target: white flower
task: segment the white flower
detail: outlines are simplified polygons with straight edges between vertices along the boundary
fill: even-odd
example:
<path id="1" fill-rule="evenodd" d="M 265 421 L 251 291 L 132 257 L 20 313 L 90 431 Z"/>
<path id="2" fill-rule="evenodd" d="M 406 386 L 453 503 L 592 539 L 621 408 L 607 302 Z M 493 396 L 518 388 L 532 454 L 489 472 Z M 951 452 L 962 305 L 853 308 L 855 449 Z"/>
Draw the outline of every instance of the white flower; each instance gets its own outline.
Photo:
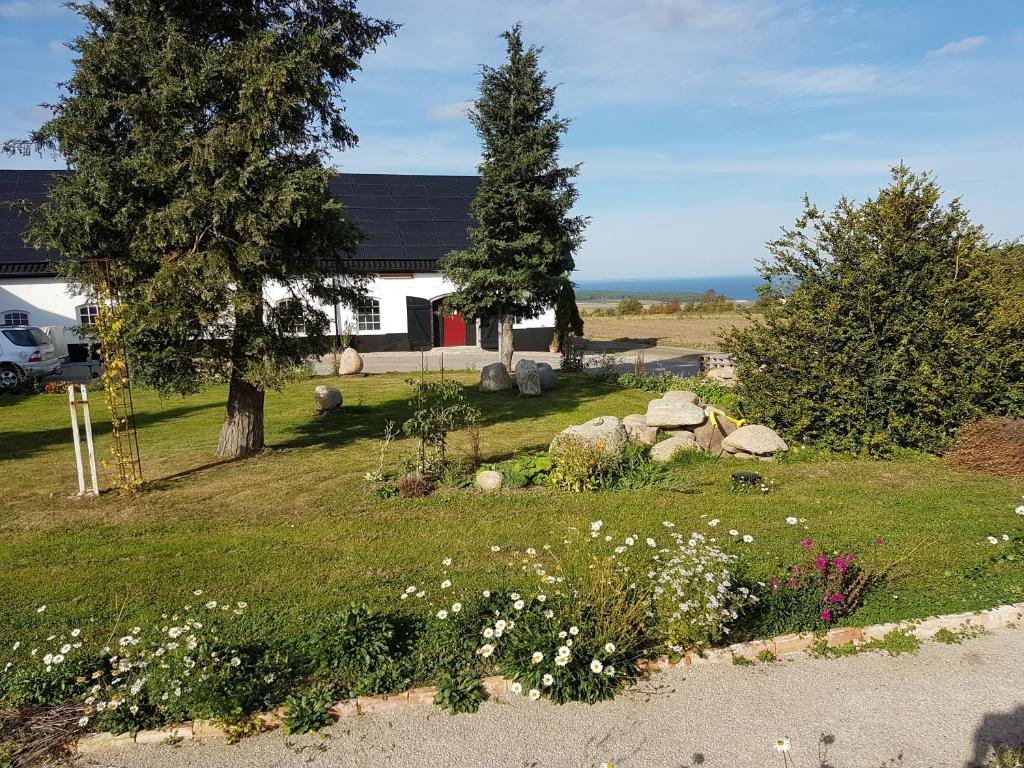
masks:
<path id="1" fill-rule="evenodd" d="M 571 653 L 569 646 L 562 645 L 557 650 L 557 657 L 568 657 Z"/>
<path id="2" fill-rule="evenodd" d="M 738 530 L 734 529 L 730 529 L 728 533 L 732 536 L 736 536 L 740 534 L 739 533 Z"/>
<path id="3" fill-rule="evenodd" d="M 444 609 L 440 609 L 436 614 L 437 618 L 441 620 L 445 620 L 448 616 L 448 611 Z"/>
<path id="4" fill-rule="evenodd" d="M 531 661 L 533 664 L 537 664 L 544 660 L 544 654 L 539 651 L 535 651 L 531 657 Z"/>
<path id="5" fill-rule="evenodd" d="M 535 701 L 539 699 L 541 695 L 539 689 L 534 688 L 529 691 L 528 696 L 529 699 Z"/>
<path id="6" fill-rule="evenodd" d="M 623 546 L 619 546 L 614 549 L 616 554 L 621 554 L 625 552 L 627 547 Z"/>
<path id="7" fill-rule="evenodd" d="M 988 535 L 987 539 L 990 544 L 994 545 L 998 544 L 998 539 L 994 536 Z"/>
<path id="8" fill-rule="evenodd" d="M 168 628 L 168 636 L 172 638 L 176 638 L 180 637 L 183 631 L 180 627 L 175 627 Z"/>
<path id="9" fill-rule="evenodd" d="M 553 684 L 554 680 L 553 676 L 550 674 L 544 674 L 542 678 L 542 684 L 545 686 L 549 686 Z"/>
<path id="10" fill-rule="evenodd" d="M 709 521 L 708 524 L 709 527 L 715 527 L 720 524 L 720 520 L 716 518 Z"/>
<path id="11" fill-rule="evenodd" d="M 590 529 L 595 532 L 600 530 L 603 525 L 603 520 L 598 520 L 590 523 Z"/>
<path id="12" fill-rule="evenodd" d="M 1021 515 L 1024 516 L 1024 505 L 1019 505 L 1021 506 L 1016 507 L 1015 512 L 1017 515 Z"/>
<path id="13" fill-rule="evenodd" d="M 484 590 L 481 595 L 485 598 L 490 598 L 491 594 L 489 590 Z"/>
<path id="14" fill-rule="evenodd" d="M 570 635 L 571 635 L 575 636 L 579 634 L 579 629 L 575 626 L 571 626 L 568 631 Z"/>
<path id="15" fill-rule="evenodd" d="M 609 642 L 605 644 L 604 649 L 606 653 L 614 653 L 616 647 L 613 642 Z"/>
<path id="16" fill-rule="evenodd" d="M 203 590 L 201 589 L 197 589 L 192 591 L 194 596 L 199 596 L 203 594 Z"/>
<path id="17" fill-rule="evenodd" d="M 554 614 L 553 610 L 548 609 L 543 614 L 545 618 L 549 619 L 553 618 Z"/>
<path id="18" fill-rule="evenodd" d="M 17 651 L 20 646 L 21 646 L 21 641 L 16 641 L 13 645 L 12 647 L 12 651 Z"/>
<path id="19" fill-rule="evenodd" d="M 490 638 L 494 636 L 494 628 L 488 627 L 483 630 L 482 634 L 486 638 Z"/>
<path id="20" fill-rule="evenodd" d="M 485 644 L 477 651 L 483 658 L 487 658 L 491 656 L 495 649 L 494 645 L 490 644 Z"/>
<path id="21" fill-rule="evenodd" d="M 601 673 L 604 667 L 601 661 L 597 659 L 592 659 L 590 666 L 591 671 L 595 673 Z"/>
<path id="22" fill-rule="evenodd" d="M 506 621 L 502 619 L 500 619 L 495 622 L 495 629 L 503 631 L 508 625 Z"/>
<path id="23" fill-rule="evenodd" d="M 449 557 L 442 560 L 442 564 L 447 567 L 447 566 L 451 566 L 452 562 L 452 558 Z"/>
<path id="24" fill-rule="evenodd" d="M 451 611 L 454 613 L 458 613 L 460 612 L 462 608 L 462 604 L 458 602 L 454 602 L 451 607 Z"/>
<path id="25" fill-rule="evenodd" d="M 510 684 L 509 689 L 512 694 L 517 695 L 521 695 L 522 691 L 522 684 L 517 681 Z"/>
<path id="26" fill-rule="evenodd" d="M 657 546 L 655 539 L 651 537 L 646 538 L 646 543 L 649 547 L 654 548 Z"/>
<path id="27" fill-rule="evenodd" d="M 555 664 L 559 666 L 566 666 L 571 660 L 571 655 L 558 655 L 555 660 Z"/>
<path id="28" fill-rule="evenodd" d="M 1002 540 L 1005 541 L 1009 541 L 1010 538 L 1007 533 L 1002 535 Z"/>
<path id="29" fill-rule="evenodd" d="M 70 633 L 72 637 L 78 637 L 81 633 L 81 629 L 77 628 L 75 628 Z"/>
<path id="30" fill-rule="evenodd" d="M 240 666 L 241 664 L 241 660 L 239 657 L 235 656 L 230 661 L 231 666 L 236 667 Z"/>
<path id="31" fill-rule="evenodd" d="M 604 675 L 612 678 L 615 674 L 615 667 L 612 665 L 607 665 L 604 670 Z"/>
<path id="32" fill-rule="evenodd" d="M 208 609 L 214 609 L 217 607 L 217 603 L 215 600 L 211 600 L 206 603 L 205 606 Z"/>
<path id="33" fill-rule="evenodd" d="M 78 726 L 80 727 L 84 727 L 88 724 L 89 720 L 88 716 L 84 716 L 78 719 Z"/>
<path id="34" fill-rule="evenodd" d="M 746 543 L 751 543 L 754 541 L 754 537 L 748 534 L 743 536 L 743 541 Z"/>
<path id="35" fill-rule="evenodd" d="M 786 523 L 790 525 L 795 525 L 799 523 L 798 518 L 790 516 L 786 518 Z"/>
<path id="36" fill-rule="evenodd" d="M 500 546 L 496 545 L 492 545 L 490 548 L 492 552 L 498 552 L 501 550 Z"/>
<path id="37" fill-rule="evenodd" d="M 69 644 L 64 644 L 60 649 L 60 653 L 62 654 L 66 654 L 70 652 L 72 648 L 73 647 Z"/>
<path id="38" fill-rule="evenodd" d="M 635 543 L 635 538 L 631 536 L 625 539 L 625 543 L 629 546 L 633 546 Z"/>
<path id="39" fill-rule="evenodd" d="M 536 598 L 538 602 L 542 603 L 546 601 L 546 595 L 544 594 L 538 594 Z"/>
<path id="40" fill-rule="evenodd" d="M 527 555 L 535 555 L 536 553 L 536 549 L 532 547 L 530 547 L 525 550 Z"/>
<path id="41" fill-rule="evenodd" d="M 63 662 L 65 658 L 64 654 L 59 653 L 54 656 L 52 660 L 54 664 L 59 664 Z"/>
<path id="42" fill-rule="evenodd" d="M 47 607 L 46 605 L 42 605 L 38 608 L 37 609 L 37 613 L 41 613 L 45 611 Z"/>
<path id="43" fill-rule="evenodd" d="M 782 753 L 788 753 L 791 748 L 790 741 L 784 738 L 776 741 L 774 747 L 777 752 Z"/>
<path id="44" fill-rule="evenodd" d="M 450 587 L 451 587 L 452 582 L 451 581 L 446 579 L 446 580 L 442 581 L 440 585 L 442 589 L 446 589 Z"/>
<path id="45" fill-rule="evenodd" d="M 675 523 L 670 521 L 663 521 L 662 524 L 664 527 L 669 528 L 675 527 Z"/>
<path id="46" fill-rule="evenodd" d="M 425 591 L 421 590 L 417 592 L 415 596 L 420 599 L 421 599 L 426 596 L 425 595 Z"/>
<path id="47" fill-rule="evenodd" d="M 411 585 L 406 588 L 405 592 L 406 594 L 410 594 L 415 593 L 417 589 L 415 585 Z"/>
<path id="48" fill-rule="evenodd" d="M 525 604 L 524 601 L 520 599 L 521 600 L 517 600 L 513 603 L 513 607 L 517 610 L 522 610 Z"/>

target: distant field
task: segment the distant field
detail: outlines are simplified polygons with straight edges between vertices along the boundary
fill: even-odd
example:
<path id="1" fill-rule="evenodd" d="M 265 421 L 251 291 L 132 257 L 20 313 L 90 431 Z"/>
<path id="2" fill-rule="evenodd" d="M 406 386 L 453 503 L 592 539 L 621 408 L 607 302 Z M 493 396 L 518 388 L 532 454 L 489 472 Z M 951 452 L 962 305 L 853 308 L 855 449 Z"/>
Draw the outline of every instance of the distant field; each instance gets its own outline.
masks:
<path id="1" fill-rule="evenodd" d="M 733 327 L 744 327 L 750 324 L 744 315 L 737 313 L 708 315 L 595 317 L 585 317 L 585 334 L 587 338 L 598 340 L 625 340 L 704 351 L 717 351 L 721 348 L 720 334 Z"/>

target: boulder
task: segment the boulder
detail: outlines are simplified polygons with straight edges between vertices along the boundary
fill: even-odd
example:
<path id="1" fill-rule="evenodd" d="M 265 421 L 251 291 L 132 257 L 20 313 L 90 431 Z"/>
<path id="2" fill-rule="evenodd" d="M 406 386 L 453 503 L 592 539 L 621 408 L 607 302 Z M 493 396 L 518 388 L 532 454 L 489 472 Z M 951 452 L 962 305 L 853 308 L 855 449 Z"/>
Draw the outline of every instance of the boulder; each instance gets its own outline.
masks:
<path id="1" fill-rule="evenodd" d="M 568 427 L 553 439 L 549 448 L 552 453 L 557 453 L 558 444 L 566 440 L 575 440 L 600 449 L 610 455 L 621 455 L 628 440 L 626 429 L 622 421 L 612 415 L 593 419 L 583 424 Z"/>
<path id="2" fill-rule="evenodd" d="M 696 405 L 700 404 L 700 398 L 695 392 L 684 390 L 669 390 L 663 394 L 662 399 L 672 401 L 678 401 L 687 402 Z"/>
<path id="3" fill-rule="evenodd" d="M 314 400 L 317 411 L 321 413 L 334 410 L 342 406 L 343 398 L 341 393 L 338 389 L 324 385 L 317 385 L 314 391 Z"/>
<path id="4" fill-rule="evenodd" d="M 475 482 L 479 489 L 485 492 L 494 492 L 500 490 L 503 482 L 503 478 L 500 472 L 492 470 L 485 470 L 478 473 L 475 478 Z"/>
<path id="5" fill-rule="evenodd" d="M 737 429 L 736 424 L 728 418 L 724 411 L 713 406 L 706 406 L 704 410 L 709 419 L 703 424 L 695 428 L 693 432 L 696 440 L 701 449 L 717 454 L 722 454 L 722 443 L 725 438 Z"/>
<path id="6" fill-rule="evenodd" d="M 355 375 L 362 372 L 364 363 L 360 353 L 355 349 L 351 347 L 346 347 L 342 353 L 339 360 L 339 375 Z"/>
<path id="7" fill-rule="evenodd" d="M 650 455 L 651 460 L 657 462 L 661 463 L 669 461 L 678 453 L 682 451 L 693 450 L 700 450 L 699 446 L 692 435 L 688 433 L 679 434 L 657 443 L 651 448 Z"/>
<path id="8" fill-rule="evenodd" d="M 722 449 L 728 454 L 742 457 L 742 454 L 757 456 L 769 456 L 788 450 L 788 445 L 774 430 L 762 425 L 746 425 L 737 429 L 722 440 Z"/>
<path id="9" fill-rule="evenodd" d="M 702 424 L 707 419 L 704 410 L 695 404 L 682 400 L 654 399 L 648 405 L 646 420 L 648 426 L 669 428 L 692 427 Z"/>
<path id="10" fill-rule="evenodd" d="M 622 419 L 629 440 L 650 446 L 653 446 L 657 440 L 658 428 L 647 425 L 646 418 L 643 414 L 630 414 Z"/>
<path id="11" fill-rule="evenodd" d="M 484 366 L 481 372 L 480 391 L 486 392 L 510 389 L 515 385 L 504 365 L 500 361 Z"/>
<path id="12" fill-rule="evenodd" d="M 551 365 L 540 361 L 537 365 L 540 378 L 540 383 L 542 390 L 551 390 L 558 386 L 558 379 Z"/>
<path id="13" fill-rule="evenodd" d="M 517 362 L 515 366 L 515 378 L 521 395 L 528 396 L 533 396 L 542 394 L 540 374 L 536 361 L 523 359 Z"/>

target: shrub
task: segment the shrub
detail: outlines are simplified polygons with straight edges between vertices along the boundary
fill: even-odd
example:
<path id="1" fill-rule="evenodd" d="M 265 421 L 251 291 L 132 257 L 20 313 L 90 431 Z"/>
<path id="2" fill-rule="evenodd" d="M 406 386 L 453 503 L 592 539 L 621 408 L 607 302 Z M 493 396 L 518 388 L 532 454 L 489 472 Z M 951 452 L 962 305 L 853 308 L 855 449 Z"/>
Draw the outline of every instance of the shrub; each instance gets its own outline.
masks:
<path id="1" fill-rule="evenodd" d="M 284 704 L 285 712 L 282 718 L 282 723 L 285 733 L 290 735 L 310 733 L 314 733 L 333 723 L 333 718 L 330 712 L 330 708 L 335 701 L 329 686 L 319 684 L 311 687 L 302 692 L 292 694 L 287 697 Z"/>
<path id="2" fill-rule="evenodd" d="M 1019 297 L 1024 291 L 1024 260 L 987 248 L 982 229 L 970 221 L 957 199 L 943 207 L 940 190 L 929 174 L 916 175 L 903 165 L 892 169 L 892 184 L 859 206 L 843 198 L 831 213 L 823 213 L 808 201 L 796 224 L 768 246 L 773 259 L 760 269 L 767 285 L 759 289 L 766 300 L 749 327 L 733 329 L 724 346 L 736 361 L 744 412 L 799 442 L 817 442 L 839 450 L 884 454 L 899 446 L 941 453 L 960 426 L 983 415 L 1019 415 L 1024 409 L 1024 348 L 1019 342 L 1019 322 L 1024 313 Z"/>
<path id="3" fill-rule="evenodd" d="M 655 374 L 645 374 L 629 373 L 618 375 L 616 381 L 620 386 L 654 392 L 663 393 L 673 390 L 687 390 L 695 392 L 704 402 L 718 405 L 728 410 L 735 409 L 739 402 L 734 392 L 720 382 L 704 375 L 681 377 L 667 371 Z"/>
<path id="4" fill-rule="evenodd" d="M 621 316 L 630 315 L 638 315 L 643 313 L 644 309 L 643 303 L 637 298 L 631 297 L 622 299 L 618 302 L 615 313 Z"/>
<path id="5" fill-rule="evenodd" d="M 361 695 L 370 695 L 394 689 L 402 682 L 395 657 L 397 644 L 395 627 L 389 618 L 362 605 L 351 604 L 336 616 L 317 626 L 306 639 L 303 645 L 303 653 L 310 674 L 317 679 L 329 683 L 334 691 L 346 698 Z"/>
<path id="6" fill-rule="evenodd" d="M 552 459 L 546 451 L 520 457 L 515 461 L 511 469 L 512 473 L 522 475 L 526 481 L 523 485 L 540 485 L 546 482 L 554 466 Z"/>
<path id="7" fill-rule="evenodd" d="M 477 712 L 484 699 L 484 691 L 479 677 L 471 675 L 465 675 L 455 676 L 449 675 L 438 681 L 434 703 L 440 708 L 454 714 Z"/>
<path id="8" fill-rule="evenodd" d="M 560 439 L 553 454 L 554 467 L 550 474 L 550 482 L 557 488 L 574 492 L 582 492 L 596 490 L 609 481 L 617 467 L 618 460 L 606 452 L 601 444 L 595 445 L 579 439 L 569 437 Z"/>
<path id="9" fill-rule="evenodd" d="M 401 426 L 405 434 L 418 440 L 417 459 L 417 470 L 422 475 L 427 475 L 434 469 L 444 466 L 449 432 L 475 424 L 480 418 L 480 411 L 468 403 L 465 397 L 464 388 L 459 382 L 451 380 L 425 381 L 410 379 L 406 381 L 415 390 L 409 404 L 413 409 L 412 416 Z"/>
<path id="10" fill-rule="evenodd" d="M 964 427 L 958 434 L 954 446 L 944 457 L 951 464 L 958 467 L 985 472 L 999 476 L 1019 478 L 1024 477 L 1024 419 L 987 418 Z"/>

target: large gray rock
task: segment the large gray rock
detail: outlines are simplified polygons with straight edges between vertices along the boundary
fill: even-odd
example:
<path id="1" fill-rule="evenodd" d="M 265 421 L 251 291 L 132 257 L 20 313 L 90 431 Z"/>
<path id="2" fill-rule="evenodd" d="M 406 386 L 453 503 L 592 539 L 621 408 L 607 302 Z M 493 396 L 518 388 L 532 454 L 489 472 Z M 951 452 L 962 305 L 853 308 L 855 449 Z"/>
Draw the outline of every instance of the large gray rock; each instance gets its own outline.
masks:
<path id="1" fill-rule="evenodd" d="M 699 451 L 700 449 L 692 434 L 688 433 L 681 433 L 657 443 L 651 448 L 650 455 L 652 461 L 661 463 L 669 461 L 678 453 L 682 451 Z"/>
<path id="2" fill-rule="evenodd" d="M 650 446 L 654 445 L 657 440 L 658 428 L 647 425 L 646 418 L 643 414 L 631 414 L 624 417 L 622 421 L 627 433 L 629 440 Z"/>
<path id="3" fill-rule="evenodd" d="M 610 455 L 621 455 L 628 440 L 626 429 L 622 421 L 612 415 L 593 419 L 583 424 L 568 427 L 553 439 L 549 449 L 551 453 L 557 453 L 559 444 L 571 440 L 580 442 L 601 450 Z"/>
<path id="4" fill-rule="evenodd" d="M 514 383 L 504 365 L 500 362 L 496 362 L 482 367 L 481 374 L 480 391 L 488 392 L 493 391 L 499 391 L 513 388 Z"/>
<path id="5" fill-rule="evenodd" d="M 540 374 L 536 361 L 523 359 L 517 362 L 515 366 L 515 378 L 521 395 L 528 396 L 533 396 L 542 394 Z"/>
<path id="6" fill-rule="evenodd" d="M 747 454 L 758 456 L 769 456 L 788 450 L 788 445 L 774 430 L 762 425 L 746 425 L 739 428 L 724 438 L 721 445 L 725 452 L 732 455 Z"/>
<path id="7" fill-rule="evenodd" d="M 682 400 L 655 399 L 649 402 L 646 418 L 648 426 L 669 428 L 688 427 L 693 427 L 703 423 L 706 419 L 706 414 L 702 408 L 692 403 Z"/>
<path id="8" fill-rule="evenodd" d="M 672 401 L 681 401 L 690 403 L 696 405 L 700 404 L 700 398 L 695 392 L 684 390 L 669 390 L 663 394 L 662 399 Z"/>
<path id="9" fill-rule="evenodd" d="M 314 398 L 316 409 L 320 412 L 325 412 L 334 410 L 340 407 L 343 401 L 342 394 L 338 389 L 324 385 L 317 385 L 314 391 Z"/>
<path id="10" fill-rule="evenodd" d="M 363 360 L 359 352 L 355 349 L 351 347 L 346 347 L 342 353 L 339 360 L 339 374 L 344 375 L 352 375 L 359 374 L 363 369 Z"/>
<path id="11" fill-rule="evenodd" d="M 542 390 L 550 390 L 558 387 L 558 378 L 550 364 L 543 362 L 536 363 L 539 374 L 541 386 Z"/>
<path id="12" fill-rule="evenodd" d="M 500 490 L 503 482 L 503 478 L 500 472 L 492 470 L 485 470 L 478 473 L 475 478 L 476 485 L 484 492 L 494 492 Z"/>

